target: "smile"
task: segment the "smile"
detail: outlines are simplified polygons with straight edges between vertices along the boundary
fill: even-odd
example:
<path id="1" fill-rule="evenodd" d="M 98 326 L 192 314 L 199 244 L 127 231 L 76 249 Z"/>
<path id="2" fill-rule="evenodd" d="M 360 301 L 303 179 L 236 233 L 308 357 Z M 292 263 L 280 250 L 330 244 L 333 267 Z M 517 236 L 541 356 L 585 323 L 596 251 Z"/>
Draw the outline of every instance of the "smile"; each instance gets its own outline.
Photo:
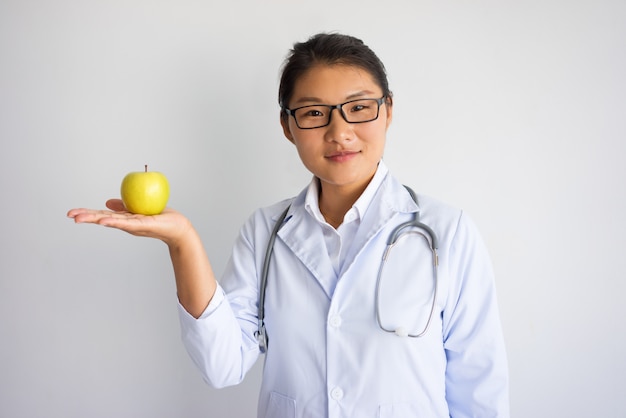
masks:
<path id="1" fill-rule="evenodd" d="M 340 151 L 342 152 L 338 152 L 327 155 L 325 158 L 334 162 L 344 162 L 348 161 L 357 156 L 360 152 L 358 151 Z"/>

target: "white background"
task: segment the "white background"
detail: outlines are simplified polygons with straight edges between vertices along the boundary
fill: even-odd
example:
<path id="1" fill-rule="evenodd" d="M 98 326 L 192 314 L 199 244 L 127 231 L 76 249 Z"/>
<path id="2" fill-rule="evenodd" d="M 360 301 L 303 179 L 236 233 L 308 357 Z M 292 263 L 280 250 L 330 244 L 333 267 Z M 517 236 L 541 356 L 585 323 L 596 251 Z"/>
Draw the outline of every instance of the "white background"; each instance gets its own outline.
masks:
<path id="1" fill-rule="evenodd" d="M 71 207 L 103 207 L 106 198 L 118 196 L 121 177 L 146 165 L 169 176 L 172 189 L 170 205 L 188 215 L 200 231 L 217 273 L 221 272 L 239 227 L 254 208 L 297 194 L 311 178 L 279 128 L 276 98 L 280 64 L 291 45 L 319 31 L 340 31 L 361 37 L 385 62 L 395 97 L 394 122 L 389 132 L 385 159 L 392 172 L 415 189 L 466 210 L 478 224 L 492 254 L 510 363 L 512 416 L 517 417 L 623 417 L 626 339 L 624 297 L 626 289 L 626 165 L 626 3 L 620 0 L 440 1 L 183 1 L 0 0 L 0 244 L 0 417 L 252 417 L 255 413 L 261 361 L 241 386 L 216 391 L 203 383 L 181 345 L 172 272 L 165 244 L 92 225 L 75 225 L 64 216 Z"/>

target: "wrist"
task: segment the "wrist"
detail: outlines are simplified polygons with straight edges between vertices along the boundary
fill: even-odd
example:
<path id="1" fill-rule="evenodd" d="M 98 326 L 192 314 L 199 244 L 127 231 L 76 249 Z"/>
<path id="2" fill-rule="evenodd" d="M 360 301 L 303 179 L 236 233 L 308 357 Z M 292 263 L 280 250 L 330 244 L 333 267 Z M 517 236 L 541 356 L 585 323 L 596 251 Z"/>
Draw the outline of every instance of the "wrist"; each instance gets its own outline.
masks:
<path id="1" fill-rule="evenodd" d="M 170 235 L 162 238 L 162 241 L 169 247 L 170 251 L 177 251 L 184 247 L 188 246 L 196 240 L 200 239 L 192 224 L 186 217 L 182 217 L 174 229 L 173 233 Z"/>

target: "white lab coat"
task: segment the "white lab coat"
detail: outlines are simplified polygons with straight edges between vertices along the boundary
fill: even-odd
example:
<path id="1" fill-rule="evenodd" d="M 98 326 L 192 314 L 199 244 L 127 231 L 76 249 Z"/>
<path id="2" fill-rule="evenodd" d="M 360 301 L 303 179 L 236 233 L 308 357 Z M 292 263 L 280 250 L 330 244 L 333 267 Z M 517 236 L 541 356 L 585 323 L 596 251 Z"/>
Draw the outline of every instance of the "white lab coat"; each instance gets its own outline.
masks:
<path id="1" fill-rule="evenodd" d="M 390 173 L 384 179 L 366 213 L 333 290 L 336 274 L 331 264 L 319 224 L 304 208 L 305 190 L 295 198 L 256 211 L 243 226 L 215 297 L 203 315 L 197 321 L 179 306 L 183 340 L 190 356 L 211 386 L 220 387 L 239 383 L 260 355 L 256 339 L 259 280 L 269 235 L 280 213 L 291 202 L 291 208 L 275 243 L 268 281 L 265 308 L 268 343 L 257 417 L 274 418 L 365 417 L 508 417 L 508 373 L 489 256 L 473 224 L 465 214 L 422 195 L 418 196 L 419 208 L 404 188 Z M 439 287 L 434 318 L 428 333 L 422 338 L 401 337 L 381 330 L 377 324 L 374 305 L 376 277 L 389 234 L 395 226 L 410 219 L 417 209 L 420 213 L 420 219 L 437 233 L 439 240 Z M 427 247 L 416 237 L 409 237 L 386 264 L 381 289 L 381 318 L 383 325 L 392 329 L 402 326 L 410 331 L 419 326 L 411 322 L 426 309 L 432 294 L 432 279 L 428 272 L 429 260 L 423 261 Z M 410 248 L 421 248 L 414 256 Z"/>

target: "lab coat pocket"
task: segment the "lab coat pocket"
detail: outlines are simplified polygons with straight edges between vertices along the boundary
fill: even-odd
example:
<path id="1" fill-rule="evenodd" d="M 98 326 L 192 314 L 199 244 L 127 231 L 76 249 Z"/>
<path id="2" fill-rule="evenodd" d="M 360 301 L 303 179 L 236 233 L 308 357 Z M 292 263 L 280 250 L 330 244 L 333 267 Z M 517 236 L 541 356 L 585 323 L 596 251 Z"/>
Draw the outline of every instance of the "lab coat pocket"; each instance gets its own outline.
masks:
<path id="1" fill-rule="evenodd" d="M 296 414 L 296 400 L 280 394 L 276 392 L 271 392 L 265 415 L 266 418 L 295 418 Z"/>

